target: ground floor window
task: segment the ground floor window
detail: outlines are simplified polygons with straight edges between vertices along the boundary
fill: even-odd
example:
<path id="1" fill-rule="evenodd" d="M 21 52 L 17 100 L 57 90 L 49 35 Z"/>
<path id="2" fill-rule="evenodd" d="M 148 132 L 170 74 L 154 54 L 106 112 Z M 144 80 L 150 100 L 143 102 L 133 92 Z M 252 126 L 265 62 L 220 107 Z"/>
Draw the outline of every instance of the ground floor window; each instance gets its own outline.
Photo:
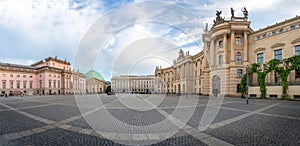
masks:
<path id="1" fill-rule="evenodd" d="M 300 78 L 300 69 L 299 69 L 295 71 L 295 78 Z"/>
<path id="2" fill-rule="evenodd" d="M 237 84 L 237 93 L 240 93 L 241 92 L 240 88 L 240 84 Z"/>

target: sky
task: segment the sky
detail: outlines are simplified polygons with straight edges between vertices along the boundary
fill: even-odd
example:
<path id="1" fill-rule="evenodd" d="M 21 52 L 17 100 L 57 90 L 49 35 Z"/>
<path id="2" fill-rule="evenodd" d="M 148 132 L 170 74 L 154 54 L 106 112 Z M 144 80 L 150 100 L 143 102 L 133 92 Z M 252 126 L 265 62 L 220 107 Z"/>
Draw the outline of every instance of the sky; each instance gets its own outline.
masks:
<path id="1" fill-rule="evenodd" d="M 232 7 L 235 11 L 235 16 L 243 16 L 241 9 L 245 6 L 249 13 L 248 17 L 251 22 L 251 28 L 255 30 L 292 18 L 300 14 L 299 4 L 300 0 L 229 0 L 145 0 L 91 0 L 87 1 L 73 0 L 0 0 L 0 62 L 28 65 L 50 56 L 69 61 L 74 69 L 84 73 L 92 69 L 99 72 L 106 80 L 110 80 L 111 76 L 126 74 L 135 74 L 140 75 L 153 74 L 156 66 L 168 67 L 172 65 L 174 60 L 178 57 L 179 48 L 185 51 L 189 50 L 189 54 L 193 55 L 201 51 L 202 47 L 202 33 L 207 22 L 211 28 L 215 15 L 216 10 L 222 10 L 222 16 L 226 19 L 230 18 L 230 8 Z"/>

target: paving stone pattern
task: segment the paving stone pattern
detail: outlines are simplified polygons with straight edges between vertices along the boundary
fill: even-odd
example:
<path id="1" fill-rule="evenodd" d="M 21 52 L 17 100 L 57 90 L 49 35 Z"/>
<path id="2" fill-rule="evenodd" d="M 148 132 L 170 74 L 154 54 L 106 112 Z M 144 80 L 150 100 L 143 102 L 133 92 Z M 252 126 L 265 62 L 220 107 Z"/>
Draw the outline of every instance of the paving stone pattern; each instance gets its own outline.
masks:
<path id="1" fill-rule="evenodd" d="M 32 129 L 37 127 L 44 126 L 45 124 L 41 122 L 34 120 L 25 116 L 14 111 L 2 111 L 4 112 L 0 112 L 0 135 L 16 132 L 26 130 Z"/>
<path id="2" fill-rule="evenodd" d="M 206 133 L 207 133 L 225 141 L 226 141 L 235 145 L 296 145 L 300 145 L 299 133 L 300 129 L 300 124 L 299 120 L 294 120 L 274 117 L 258 115 L 253 116 L 249 117 L 226 126 L 222 127 L 212 130 L 207 130 Z"/>
<path id="3" fill-rule="evenodd" d="M 44 107 L 40 107 L 28 109 L 22 109 L 22 111 L 38 116 L 43 118 L 55 121 L 60 121 L 69 118 L 73 116 L 80 115 L 81 113 L 78 108 L 72 106 L 56 105 L 49 105 L 51 106 Z"/>

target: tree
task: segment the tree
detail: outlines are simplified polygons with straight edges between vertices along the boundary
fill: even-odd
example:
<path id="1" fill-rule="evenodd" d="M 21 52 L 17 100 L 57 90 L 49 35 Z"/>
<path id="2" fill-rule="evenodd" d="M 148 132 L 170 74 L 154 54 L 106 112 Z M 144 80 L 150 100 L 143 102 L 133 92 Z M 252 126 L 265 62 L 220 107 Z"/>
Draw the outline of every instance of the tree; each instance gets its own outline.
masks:
<path id="1" fill-rule="evenodd" d="M 282 90 L 282 96 L 280 96 L 284 99 L 289 97 L 288 92 L 288 84 L 287 79 L 289 75 L 292 70 L 296 70 L 300 68 L 300 56 L 296 55 L 294 56 L 290 57 L 281 61 L 278 60 L 274 61 L 274 70 L 277 71 L 281 78 Z"/>
<path id="2" fill-rule="evenodd" d="M 256 73 L 258 77 L 259 87 L 260 85 L 261 98 L 266 98 L 266 94 L 267 90 L 265 84 L 265 79 L 268 73 L 275 69 L 273 64 L 276 61 L 272 60 L 270 62 L 263 64 L 259 63 L 255 63 L 251 64 L 250 70 L 249 71 L 249 75 Z M 242 78 L 241 85 L 241 89 L 242 93 L 245 93 L 246 85 L 246 74 L 244 74 Z"/>
<path id="3" fill-rule="evenodd" d="M 295 55 L 295 56 L 290 57 L 281 61 L 277 59 L 273 59 L 271 60 L 267 63 L 263 64 L 253 63 L 250 68 L 249 74 L 257 73 L 258 77 L 259 85 L 260 86 L 261 98 L 265 98 L 266 97 L 266 93 L 265 80 L 267 74 L 272 71 L 277 71 L 281 77 L 282 91 L 282 98 L 287 98 L 289 97 L 288 92 L 288 86 L 287 79 L 289 75 L 292 70 L 299 70 L 300 68 L 300 57 L 299 55 Z M 241 85 L 241 89 L 242 93 L 245 93 L 246 85 L 246 74 L 244 74 L 242 78 Z"/>
<path id="4" fill-rule="evenodd" d="M 111 92 L 111 86 L 110 85 L 108 86 L 107 87 L 105 92 L 107 93 Z"/>

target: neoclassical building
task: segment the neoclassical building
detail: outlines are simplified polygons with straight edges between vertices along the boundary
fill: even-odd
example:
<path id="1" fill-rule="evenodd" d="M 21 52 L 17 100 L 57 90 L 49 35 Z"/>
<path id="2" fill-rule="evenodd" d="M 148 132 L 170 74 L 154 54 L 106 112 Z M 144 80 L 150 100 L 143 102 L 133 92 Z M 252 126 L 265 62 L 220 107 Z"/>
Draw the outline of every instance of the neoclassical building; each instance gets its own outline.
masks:
<path id="1" fill-rule="evenodd" d="M 8 94 L 14 91 L 21 91 L 28 95 L 34 95 L 38 94 L 42 95 L 61 94 L 84 94 L 86 90 L 85 89 L 85 77 L 82 73 L 71 70 L 70 63 L 65 60 L 61 60 L 56 57 L 48 57 L 29 66 L 6 63 L 0 63 L 0 78 L 1 82 L 0 87 L 1 94 Z"/>
<path id="2" fill-rule="evenodd" d="M 135 76 L 133 75 L 123 75 L 119 76 L 116 76 L 112 77 L 111 82 L 111 88 L 112 92 L 121 93 L 136 93 L 149 94 L 154 93 L 155 77 L 154 75 Z"/>
<path id="3" fill-rule="evenodd" d="M 232 9 L 232 15 L 230 20 L 225 20 L 221 15 L 222 11 L 217 11 L 216 18 L 210 29 L 206 26 L 204 33 L 202 34 L 203 50 L 195 55 L 190 55 L 189 52 L 179 51 L 179 55 L 172 66 L 166 68 L 156 67 L 155 72 L 155 77 L 159 80 L 155 86 L 156 92 L 163 93 L 188 93 L 218 96 L 228 96 L 241 97 L 240 84 L 242 76 L 245 72 L 246 66 L 257 61 L 263 63 L 275 58 L 281 59 L 300 54 L 300 18 L 299 16 L 267 27 L 256 31 L 250 28 L 250 21 L 248 21 L 248 12 L 245 7 L 243 11 L 244 16 L 240 17 L 236 17 Z M 280 97 L 281 91 L 280 78 L 277 73 L 269 73 L 266 81 L 268 86 L 267 93 L 269 97 Z M 300 73 L 296 71 L 291 73 L 289 77 L 289 85 L 290 83 L 289 94 L 293 97 L 298 97 L 300 94 Z M 251 86 L 249 90 L 252 96 L 260 96 L 259 87 L 257 83 L 257 78 L 254 74 L 250 82 Z"/>
<path id="4" fill-rule="evenodd" d="M 105 93 L 106 85 L 106 83 L 102 75 L 97 72 L 93 70 L 90 71 L 85 74 L 86 80 L 86 87 L 87 93 L 91 94 L 92 93 L 99 93 L 97 94 Z"/>

